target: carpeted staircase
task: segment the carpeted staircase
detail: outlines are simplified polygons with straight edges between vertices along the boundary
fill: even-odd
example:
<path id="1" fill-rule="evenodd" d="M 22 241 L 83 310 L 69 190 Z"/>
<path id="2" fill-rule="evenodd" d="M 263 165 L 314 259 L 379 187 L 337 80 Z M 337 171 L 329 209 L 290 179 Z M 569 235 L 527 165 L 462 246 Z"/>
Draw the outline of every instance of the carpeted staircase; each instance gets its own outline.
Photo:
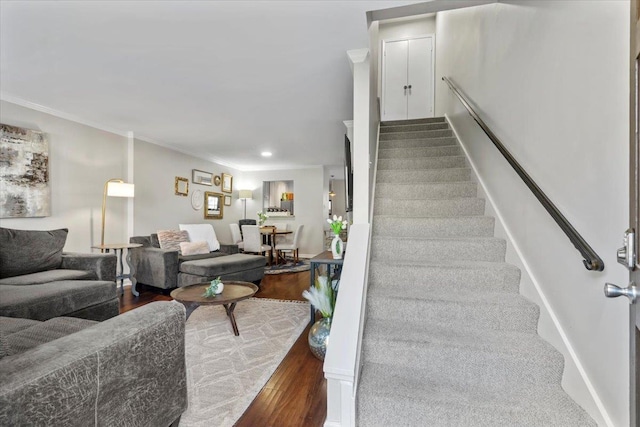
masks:
<path id="1" fill-rule="evenodd" d="M 363 363 L 357 396 L 357 426 L 368 426 L 587 426 L 596 424 L 560 387 L 564 363 L 562 355 L 537 335 L 539 308 L 519 294 L 520 270 L 504 262 L 506 241 L 494 237 L 494 218 L 484 216 L 485 200 L 477 198 L 477 187 L 463 152 L 444 118 L 388 122 L 381 124 L 366 321 L 363 343 Z"/>

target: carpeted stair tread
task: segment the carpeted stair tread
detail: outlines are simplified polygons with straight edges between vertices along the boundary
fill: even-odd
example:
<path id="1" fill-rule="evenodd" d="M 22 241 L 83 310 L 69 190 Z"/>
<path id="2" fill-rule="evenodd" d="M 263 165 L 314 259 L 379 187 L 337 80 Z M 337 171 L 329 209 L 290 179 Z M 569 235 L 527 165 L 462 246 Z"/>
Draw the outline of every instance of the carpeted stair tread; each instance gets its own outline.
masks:
<path id="1" fill-rule="evenodd" d="M 398 125 L 399 124 L 413 124 L 432 123 L 436 123 L 441 122 L 446 123 L 445 117 L 433 117 L 431 118 L 412 119 L 406 120 L 402 120 L 384 121 L 380 123 L 381 127 Z"/>
<path id="2" fill-rule="evenodd" d="M 385 150 L 392 149 L 415 148 L 431 147 L 440 146 L 459 145 L 456 138 L 452 137 L 439 137 L 437 138 L 407 139 L 383 141 L 379 141 L 379 153 Z"/>
<path id="3" fill-rule="evenodd" d="M 426 238 L 431 237 L 488 237 L 493 236 L 495 219 L 493 217 L 477 215 L 473 216 L 415 217 L 399 217 L 388 215 L 376 215 L 373 220 L 373 232 L 377 236 L 420 237 Z"/>
<path id="4" fill-rule="evenodd" d="M 439 130 L 415 131 L 401 132 L 385 133 L 381 133 L 378 140 L 383 141 L 405 139 L 437 138 L 444 137 L 449 137 L 453 136 L 452 130 L 448 129 L 443 129 Z"/>
<path id="5" fill-rule="evenodd" d="M 459 168 L 448 168 L 424 170 L 378 170 L 376 179 L 378 183 L 390 182 L 400 184 L 424 182 L 445 182 L 467 180 L 471 178 L 471 169 L 467 167 Z"/>
<path id="6" fill-rule="evenodd" d="M 434 292 L 423 293 L 422 298 L 416 298 L 412 296 L 401 296 L 388 291 L 383 287 L 377 287 L 368 290 L 367 299 L 367 313 L 368 319 L 395 319 L 408 322 L 423 322 L 438 325 L 444 328 L 466 328 L 472 326 L 479 329 L 532 332 L 536 332 L 539 313 L 539 307 L 515 293 L 497 292 L 490 293 L 482 292 L 467 292 L 465 296 L 462 291 L 457 291 L 455 297 L 450 296 L 451 292 L 443 292 L 439 295 L 434 295 Z"/>
<path id="7" fill-rule="evenodd" d="M 462 237 L 428 238 L 385 236 L 373 236 L 371 246 L 371 260 L 385 259 L 391 261 L 405 260 L 410 261 L 430 260 L 435 261 L 458 259 L 473 261 L 504 261 L 506 246 L 504 239 L 489 237 Z"/>
<path id="8" fill-rule="evenodd" d="M 552 382 L 561 382 L 565 359 L 552 346 L 541 339 L 534 331 L 527 333 L 504 331 L 490 331 L 469 329 L 462 333 L 419 323 L 408 323 L 394 319 L 390 320 L 371 319 L 367 324 L 367 332 L 363 339 L 364 362 L 384 364 L 393 361 L 394 366 L 411 367 L 419 367 L 420 374 L 431 379 L 472 386 L 478 382 L 490 383 L 516 381 L 523 385 L 534 386 Z M 454 359 L 457 363 L 448 363 Z"/>
<path id="9" fill-rule="evenodd" d="M 426 157 L 458 156 L 463 154 L 462 148 L 458 145 L 446 145 L 442 146 L 437 146 L 414 148 L 396 148 L 379 150 L 378 159 L 388 159 L 392 158 L 401 159 L 405 158 Z"/>
<path id="10" fill-rule="evenodd" d="M 454 261 L 447 260 L 439 263 L 433 263 L 422 261 L 411 263 L 404 260 L 393 262 L 386 260 L 371 260 L 369 274 L 369 289 L 381 286 L 387 286 L 391 283 L 398 292 L 410 295 L 444 287 L 456 291 L 460 288 L 482 289 L 482 291 L 518 292 L 520 281 L 520 269 L 510 264 L 499 262 L 466 261 L 468 260 Z"/>
<path id="11" fill-rule="evenodd" d="M 399 184 L 381 183 L 376 186 L 375 195 L 376 198 L 408 199 L 423 199 L 442 198 L 465 197 L 476 197 L 477 193 L 477 183 L 469 181 L 456 181 L 454 182 L 413 183 Z"/>
<path id="12" fill-rule="evenodd" d="M 426 344 L 436 346 L 459 348 L 466 347 L 472 347 L 481 351 L 517 355 L 515 356 L 531 358 L 531 353 L 536 352 L 542 353 L 549 352 L 550 356 L 545 355 L 549 362 L 564 360 L 562 355 L 554 350 L 553 346 L 540 338 L 539 334 L 532 332 L 479 330 L 475 328 L 459 329 L 444 329 L 440 327 L 422 322 L 411 323 L 392 320 L 370 319 L 367 323 L 367 330 L 363 338 L 365 342 L 370 341 L 380 347 L 385 340 L 401 346 L 408 343 Z M 365 361 L 369 361 L 369 354 L 365 351 Z"/>
<path id="13" fill-rule="evenodd" d="M 433 123 L 429 123 L 407 124 L 389 125 L 381 126 L 380 133 L 408 132 L 415 131 L 422 131 L 444 129 L 448 129 L 449 127 L 448 123 L 444 122 L 437 122 Z"/>
<path id="14" fill-rule="evenodd" d="M 467 166 L 466 156 L 460 155 L 455 156 L 421 157 L 404 159 L 378 159 L 378 170 L 391 170 L 395 169 L 406 170 L 408 169 L 417 170 L 451 168 L 461 168 Z"/>
<path id="15" fill-rule="evenodd" d="M 396 368 L 386 364 L 365 363 L 362 369 L 360 380 L 360 389 L 366 393 L 358 393 L 358 425 L 365 426 L 507 426 L 511 427 L 528 426 L 551 426 L 555 427 L 594 426 L 595 424 L 588 416 L 585 411 L 569 398 L 558 384 L 534 387 L 522 387 L 505 383 L 505 387 L 487 391 L 480 383 L 476 387 L 461 386 L 418 376 L 415 369 Z"/>
<path id="16" fill-rule="evenodd" d="M 384 198 L 376 199 L 374 206 L 374 215 L 394 215 L 398 217 L 425 217 L 464 216 L 483 215 L 485 208 L 485 200 L 474 197 L 458 197 L 455 198 L 410 200 L 404 199 L 396 200 L 389 198 Z"/>

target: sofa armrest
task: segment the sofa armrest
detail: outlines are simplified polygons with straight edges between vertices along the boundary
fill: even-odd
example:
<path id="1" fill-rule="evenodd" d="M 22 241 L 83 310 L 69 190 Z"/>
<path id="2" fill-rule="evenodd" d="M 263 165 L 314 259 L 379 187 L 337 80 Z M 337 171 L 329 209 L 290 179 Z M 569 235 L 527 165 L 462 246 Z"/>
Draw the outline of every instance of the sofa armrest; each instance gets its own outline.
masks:
<path id="1" fill-rule="evenodd" d="M 115 281 L 116 273 L 116 268 L 117 258 L 115 254 L 102 254 L 80 253 L 63 253 L 61 268 L 64 269 L 91 271 L 95 272 L 98 280 L 111 281 Z"/>
<path id="2" fill-rule="evenodd" d="M 221 243 L 219 251 L 226 254 L 232 254 L 239 253 L 239 249 L 237 244 L 225 244 Z"/>
<path id="3" fill-rule="evenodd" d="M 187 392 L 185 358 L 185 310 L 181 304 L 174 302 L 154 302 L 14 356 L 8 356 L 0 360 L 0 425 L 24 426 L 31 425 L 59 425 L 80 426 L 93 425 L 98 421 L 100 425 L 169 425 L 187 408 Z"/>
<path id="4" fill-rule="evenodd" d="M 177 287 L 177 277 L 179 269 L 179 251 L 162 249 L 153 247 L 141 247 L 131 249 L 131 260 L 134 267 L 136 280 L 140 283 L 164 289 L 169 289 Z"/>

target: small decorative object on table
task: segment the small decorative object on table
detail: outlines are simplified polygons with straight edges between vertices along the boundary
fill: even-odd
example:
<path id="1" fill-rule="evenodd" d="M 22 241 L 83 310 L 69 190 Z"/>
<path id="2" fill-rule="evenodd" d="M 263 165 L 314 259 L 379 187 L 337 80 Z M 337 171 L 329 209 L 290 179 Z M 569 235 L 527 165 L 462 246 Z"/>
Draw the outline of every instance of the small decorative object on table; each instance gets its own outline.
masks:
<path id="1" fill-rule="evenodd" d="M 315 285 L 308 290 L 303 291 L 302 296 L 321 312 L 323 318 L 315 322 L 309 331 L 308 340 L 312 354 L 320 360 L 324 360 L 329 339 L 332 317 L 334 310 L 337 294 L 337 282 L 329 284 L 329 278 L 322 276 L 317 278 Z"/>
<path id="2" fill-rule="evenodd" d="M 338 216 L 334 215 L 332 219 L 326 219 L 335 235 L 331 243 L 331 248 L 332 254 L 334 259 L 342 259 L 344 250 L 344 244 L 339 236 L 342 229 L 346 229 L 347 225 L 347 220 L 342 220 L 342 216 Z"/>
<path id="3" fill-rule="evenodd" d="M 268 217 L 266 214 L 261 211 L 259 211 L 258 213 L 257 211 L 258 219 L 258 225 L 260 226 L 264 225 L 264 224 Z"/>
<path id="4" fill-rule="evenodd" d="M 205 289 L 205 293 L 202 295 L 205 297 L 210 298 L 222 293 L 224 288 L 224 285 L 220 279 L 220 277 L 218 277 L 210 282 L 210 286 Z"/>

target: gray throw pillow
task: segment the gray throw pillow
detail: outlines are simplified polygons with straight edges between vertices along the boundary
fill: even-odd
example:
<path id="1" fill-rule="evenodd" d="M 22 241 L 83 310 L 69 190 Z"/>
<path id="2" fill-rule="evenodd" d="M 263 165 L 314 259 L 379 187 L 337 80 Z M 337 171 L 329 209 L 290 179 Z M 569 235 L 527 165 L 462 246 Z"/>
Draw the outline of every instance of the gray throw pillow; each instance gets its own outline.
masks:
<path id="1" fill-rule="evenodd" d="M 59 268 L 62 263 L 62 251 L 66 241 L 68 228 L 48 231 L 24 230 L 18 230 L 0 227 L 0 278 L 5 278 L 55 269 Z"/>

